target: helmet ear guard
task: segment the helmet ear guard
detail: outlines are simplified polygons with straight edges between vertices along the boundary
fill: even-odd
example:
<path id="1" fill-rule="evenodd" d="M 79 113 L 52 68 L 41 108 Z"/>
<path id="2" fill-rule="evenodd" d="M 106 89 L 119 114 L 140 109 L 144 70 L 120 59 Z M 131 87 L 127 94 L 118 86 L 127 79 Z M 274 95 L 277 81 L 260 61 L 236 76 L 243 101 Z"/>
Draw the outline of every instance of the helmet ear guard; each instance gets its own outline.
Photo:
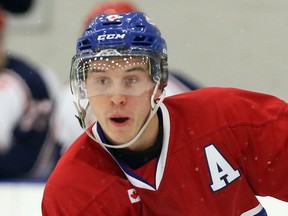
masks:
<path id="1" fill-rule="evenodd" d="M 158 62 L 154 59 L 156 58 L 150 58 L 151 68 L 151 73 L 152 77 L 153 77 L 157 76 L 160 80 L 160 84 L 159 88 L 160 88 L 162 92 L 167 85 L 168 79 L 168 67 L 167 58 L 159 60 L 161 61 L 159 62 Z"/>
<path id="2" fill-rule="evenodd" d="M 168 66 L 167 57 L 166 59 L 161 61 L 161 72 L 162 70 L 161 75 L 162 75 L 161 80 L 161 85 L 160 87 L 162 91 L 163 91 L 166 86 L 167 86 L 169 74 L 168 71 Z"/>

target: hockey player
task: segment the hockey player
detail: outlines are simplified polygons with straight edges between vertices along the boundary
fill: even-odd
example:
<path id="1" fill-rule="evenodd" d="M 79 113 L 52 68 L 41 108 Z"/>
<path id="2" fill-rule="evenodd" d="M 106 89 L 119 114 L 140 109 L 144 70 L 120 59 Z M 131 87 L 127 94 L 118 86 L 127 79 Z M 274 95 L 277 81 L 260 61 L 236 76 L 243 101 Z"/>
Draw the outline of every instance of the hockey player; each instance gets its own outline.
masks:
<path id="1" fill-rule="evenodd" d="M 45 67 L 32 64 L 24 58 L 12 54 L 5 49 L 3 36 L 5 27 L 5 16 L 2 10 L 0 10 L 0 42 L 1 46 L 0 53 L 0 97 L 1 101 L 0 112 L 1 119 L 0 124 L 0 179 L 17 178 L 29 178 L 46 179 L 55 165 L 57 158 L 56 154 L 60 148 L 55 145 L 54 126 L 52 115 L 54 111 L 54 98 L 56 94 L 58 86 L 58 80 L 55 74 Z"/>
<path id="2" fill-rule="evenodd" d="M 63 155 L 46 184 L 42 204 L 43 216 L 73 215 L 122 216 L 126 215 L 145 216 L 204 216 L 261 216 L 268 215 L 255 196 L 269 196 L 288 201 L 288 120 L 288 104 L 274 96 L 232 88 L 203 88 L 190 92 L 164 98 L 168 75 L 167 53 L 166 44 L 155 24 L 142 12 L 134 12 L 125 14 L 99 15 L 90 24 L 78 41 L 76 54 L 73 59 L 71 69 L 71 86 L 78 102 L 80 124 L 85 128 L 85 111 L 89 104 L 97 118 L 97 122 L 86 129 L 86 133 L 82 134 Z"/>

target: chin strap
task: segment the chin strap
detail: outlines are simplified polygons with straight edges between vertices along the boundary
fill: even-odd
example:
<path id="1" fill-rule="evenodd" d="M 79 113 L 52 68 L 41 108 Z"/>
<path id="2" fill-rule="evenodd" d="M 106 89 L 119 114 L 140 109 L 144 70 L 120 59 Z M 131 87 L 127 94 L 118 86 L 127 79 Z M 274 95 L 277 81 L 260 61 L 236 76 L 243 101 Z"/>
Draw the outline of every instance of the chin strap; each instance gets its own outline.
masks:
<path id="1" fill-rule="evenodd" d="M 137 141 L 143 133 L 147 127 L 149 123 L 153 117 L 157 112 L 158 109 L 162 103 L 165 97 L 165 90 L 163 90 L 159 98 L 160 99 L 155 100 L 155 97 L 160 84 L 160 80 L 157 80 L 157 82 L 154 88 L 154 90 L 150 101 L 151 107 L 149 115 L 146 121 L 138 132 L 133 139 L 126 143 L 121 144 L 117 145 L 112 145 L 105 143 L 104 144 L 100 138 L 101 137 L 96 137 L 96 138 L 87 130 L 85 120 L 86 115 L 88 107 L 89 107 L 89 102 L 86 103 L 85 108 L 82 107 L 79 100 L 78 99 L 76 103 L 74 100 L 74 104 L 78 113 L 78 116 L 75 115 L 76 117 L 79 121 L 80 125 L 85 131 L 89 137 L 103 146 L 117 149 L 129 147 Z"/>
<path id="2" fill-rule="evenodd" d="M 85 119 L 87 114 L 87 110 L 89 106 L 89 102 L 88 101 L 83 109 L 82 105 L 80 104 L 80 100 L 76 100 L 78 101 L 73 101 L 74 104 L 78 114 L 78 117 L 76 114 L 75 116 L 78 120 L 81 127 L 86 130 L 86 126 Z"/>

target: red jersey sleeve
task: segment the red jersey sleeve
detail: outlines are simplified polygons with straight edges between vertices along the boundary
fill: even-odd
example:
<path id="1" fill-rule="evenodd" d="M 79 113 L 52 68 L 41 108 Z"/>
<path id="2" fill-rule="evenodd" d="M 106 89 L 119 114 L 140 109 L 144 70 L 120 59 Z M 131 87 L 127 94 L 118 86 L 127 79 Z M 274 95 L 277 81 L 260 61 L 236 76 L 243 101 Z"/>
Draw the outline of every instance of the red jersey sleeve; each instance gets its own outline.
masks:
<path id="1" fill-rule="evenodd" d="M 281 108 L 278 116 L 265 122 L 253 125 L 248 124 L 243 127 L 239 127 L 232 129 L 237 137 L 238 140 L 241 145 L 242 156 L 241 163 L 243 166 L 242 170 L 256 194 L 264 196 L 271 196 L 288 202 L 288 186 L 287 182 L 288 176 L 288 111 L 287 104 Z"/>
<path id="2" fill-rule="evenodd" d="M 217 104 L 215 109 L 218 114 L 211 115 L 211 119 L 214 115 L 219 118 L 217 123 L 222 122 L 223 128 L 231 133 L 230 135 L 226 134 L 229 138 L 226 144 L 227 149 L 232 149 L 229 151 L 234 151 L 233 155 L 239 155 L 238 162 L 244 175 L 256 195 L 271 196 L 288 202 L 288 186 L 287 182 L 288 176 L 288 105 L 282 100 L 270 95 L 253 92 L 234 89 L 229 89 L 224 91 L 221 89 L 219 94 L 215 99 Z M 234 139 L 239 146 L 239 149 L 232 145 Z"/>

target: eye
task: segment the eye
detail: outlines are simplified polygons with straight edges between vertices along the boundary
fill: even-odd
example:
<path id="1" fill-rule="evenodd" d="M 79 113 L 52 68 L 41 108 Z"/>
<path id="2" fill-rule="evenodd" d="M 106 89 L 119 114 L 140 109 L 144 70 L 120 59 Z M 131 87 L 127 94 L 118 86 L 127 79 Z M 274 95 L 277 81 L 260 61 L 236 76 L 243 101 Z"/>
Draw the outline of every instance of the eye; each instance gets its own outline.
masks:
<path id="1" fill-rule="evenodd" d="M 108 77 L 104 76 L 101 75 L 103 74 L 91 73 L 87 80 L 90 85 L 95 87 L 98 86 L 98 87 L 108 85 L 110 79 Z"/>
<path id="2" fill-rule="evenodd" d="M 134 85 L 138 82 L 138 78 L 134 77 L 128 77 L 128 79 L 127 77 L 125 81 L 126 85 L 130 86 Z"/>
<path id="3" fill-rule="evenodd" d="M 109 79 L 105 78 L 98 78 L 95 80 L 98 85 L 107 85 L 109 83 Z"/>
<path id="4" fill-rule="evenodd" d="M 137 82 L 139 80 L 137 78 L 133 77 L 132 78 L 128 78 L 128 82 L 132 84 Z"/>

